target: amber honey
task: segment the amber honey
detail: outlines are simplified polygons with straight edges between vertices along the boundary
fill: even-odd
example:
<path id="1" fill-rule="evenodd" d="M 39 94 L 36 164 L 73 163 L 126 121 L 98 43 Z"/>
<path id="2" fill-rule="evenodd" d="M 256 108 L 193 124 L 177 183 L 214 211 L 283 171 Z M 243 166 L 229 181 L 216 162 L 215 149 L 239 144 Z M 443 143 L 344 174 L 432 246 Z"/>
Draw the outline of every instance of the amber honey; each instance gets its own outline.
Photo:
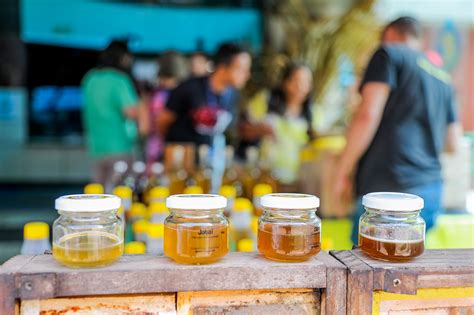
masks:
<path id="1" fill-rule="evenodd" d="M 389 240 L 376 238 L 363 234 L 359 234 L 359 246 L 363 252 L 372 257 L 378 259 L 390 261 L 405 261 L 421 255 L 424 251 L 424 239 L 406 240 Z"/>
<path id="2" fill-rule="evenodd" d="M 273 260 L 288 262 L 295 262 L 304 261 L 317 254 L 320 250 L 320 231 L 319 227 L 308 225 L 301 225 L 277 224 L 267 223 L 260 226 L 258 232 L 258 250 L 266 257 Z"/>
<path id="3" fill-rule="evenodd" d="M 118 259 L 123 253 L 123 242 L 115 235 L 108 233 L 96 231 L 89 231 L 83 232 L 69 234 L 59 239 L 53 246 L 53 257 L 59 262 L 67 266 L 75 268 L 88 267 L 99 267 L 109 265 Z"/>
<path id="4" fill-rule="evenodd" d="M 164 254 L 178 263 L 189 264 L 207 264 L 215 262 L 225 255 L 229 252 L 228 241 L 228 226 L 224 224 L 219 224 L 211 223 L 204 225 L 179 225 L 167 223 L 164 229 Z"/>

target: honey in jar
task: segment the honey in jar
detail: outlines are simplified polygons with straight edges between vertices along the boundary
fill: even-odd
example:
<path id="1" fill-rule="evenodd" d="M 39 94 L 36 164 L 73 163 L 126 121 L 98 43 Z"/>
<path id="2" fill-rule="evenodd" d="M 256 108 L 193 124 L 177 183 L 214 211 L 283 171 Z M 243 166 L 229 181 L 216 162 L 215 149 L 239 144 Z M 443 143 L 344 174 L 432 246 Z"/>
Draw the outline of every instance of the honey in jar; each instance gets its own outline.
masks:
<path id="1" fill-rule="evenodd" d="M 75 268 L 88 267 L 99 267 L 109 265 L 118 259 L 123 253 L 123 244 L 124 234 L 122 221 L 117 215 L 117 211 L 120 206 L 120 198 L 110 195 L 95 195 L 86 194 L 82 195 L 76 195 L 64 196 L 56 199 L 56 208 L 61 216 L 53 223 L 53 256 L 57 261 L 66 266 Z"/>
<path id="2" fill-rule="evenodd" d="M 400 193 L 383 192 L 381 193 L 371 193 L 364 196 L 362 202 L 367 211 L 361 216 L 359 226 L 359 246 L 362 251 L 373 258 L 388 261 L 404 261 L 409 260 L 421 255 L 424 250 L 425 228 L 425 222 L 420 216 L 420 212 L 423 207 L 423 199 L 415 195 Z"/>
<path id="3" fill-rule="evenodd" d="M 179 263 L 188 264 L 207 264 L 215 262 L 227 254 L 229 249 L 228 242 L 228 222 L 223 213 L 226 205 L 226 200 L 223 196 L 204 194 L 195 194 L 193 195 L 175 195 L 168 198 L 166 204 L 170 211 L 170 216 L 165 220 L 164 235 L 164 254 L 168 257 Z"/>
<path id="4" fill-rule="evenodd" d="M 315 196 L 300 194 L 269 194 L 262 197 L 260 202 L 263 209 L 263 214 L 259 221 L 258 232 L 258 251 L 268 259 L 286 262 L 299 262 L 304 261 L 319 253 L 321 246 L 321 227 L 319 218 L 316 215 L 316 210 L 319 205 L 319 199 Z"/>

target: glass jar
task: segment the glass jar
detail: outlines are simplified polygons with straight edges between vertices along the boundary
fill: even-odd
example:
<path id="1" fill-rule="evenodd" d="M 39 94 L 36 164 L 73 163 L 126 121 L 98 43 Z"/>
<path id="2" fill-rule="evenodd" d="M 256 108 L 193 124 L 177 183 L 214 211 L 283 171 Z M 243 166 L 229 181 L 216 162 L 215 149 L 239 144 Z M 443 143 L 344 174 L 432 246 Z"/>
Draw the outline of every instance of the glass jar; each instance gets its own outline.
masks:
<path id="1" fill-rule="evenodd" d="M 224 215 L 224 210 L 226 206 L 226 199 L 222 196 L 207 194 L 202 194 L 198 195 L 175 195 L 168 198 L 166 204 L 171 213 L 165 221 L 164 236 L 164 254 L 178 263 L 191 264 L 206 264 L 214 262 L 226 255 L 229 249 L 228 242 L 228 222 Z"/>
<path id="2" fill-rule="evenodd" d="M 409 260 L 422 254 L 424 250 L 425 230 L 425 222 L 420 216 L 420 212 L 424 205 L 423 199 L 415 195 L 401 193 L 383 192 L 366 194 L 361 201 L 366 211 L 361 217 L 359 223 L 359 246 L 362 251 L 373 258 L 390 261 L 402 261 Z"/>
<path id="3" fill-rule="evenodd" d="M 260 202 L 263 210 L 263 214 L 259 220 L 258 233 L 258 249 L 261 254 L 270 259 L 278 261 L 291 262 L 297 262 L 304 261 L 319 253 L 321 246 L 320 242 L 321 236 L 321 223 L 316 214 L 317 208 L 319 205 L 319 199 L 315 196 L 303 194 L 294 194 L 280 193 L 278 194 L 269 194 L 261 197 Z"/>
<path id="4" fill-rule="evenodd" d="M 122 220 L 117 215 L 117 211 L 120 206 L 120 198 L 110 195 L 92 195 L 85 194 L 81 195 L 75 195 L 63 196 L 57 199 L 55 204 L 60 216 L 54 223 L 53 228 L 53 256 L 59 262 L 67 266 L 76 268 L 85 267 L 99 267 L 111 264 L 119 258 L 123 253 L 123 248 L 124 232 Z"/>

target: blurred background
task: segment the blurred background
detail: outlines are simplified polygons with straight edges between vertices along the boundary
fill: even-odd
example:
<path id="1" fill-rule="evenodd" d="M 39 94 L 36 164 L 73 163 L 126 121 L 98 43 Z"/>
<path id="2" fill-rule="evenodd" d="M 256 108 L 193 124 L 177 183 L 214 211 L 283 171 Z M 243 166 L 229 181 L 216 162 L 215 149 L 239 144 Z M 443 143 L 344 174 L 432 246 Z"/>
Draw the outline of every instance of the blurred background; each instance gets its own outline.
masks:
<path id="1" fill-rule="evenodd" d="M 292 175 L 276 175 L 274 180 L 256 179 L 251 189 L 258 183 L 271 185 L 273 191 L 298 191 L 317 194 L 324 200 L 319 215 L 323 218 L 323 249 L 348 249 L 352 247 L 350 239 L 351 221 L 348 216 L 352 205 L 342 205 L 347 211 L 347 217 L 333 214 L 332 209 L 338 201 L 333 201 L 328 186 L 337 156 L 345 145 L 344 132 L 359 101 L 358 86 L 368 61 L 380 43 L 381 32 L 386 23 L 402 15 L 409 15 L 421 20 L 424 32 L 423 50 L 445 71 L 451 75 L 458 102 L 458 111 L 464 134 L 461 149 L 454 155 L 442 154 L 442 165 L 445 187 L 443 199 L 444 212 L 426 238 L 430 248 L 474 247 L 474 180 L 474 28 L 472 0 L 433 1 L 423 0 L 174 0 L 1 0 L 0 8 L 0 263 L 21 251 L 24 224 L 33 221 L 47 222 L 50 226 L 57 216 L 53 200 L 62 195 L 82 192 L 86 184 L 93 182 L 93 160 L 88 153 L 82 113 L 84 100 L 81 83 L 86 73 L 97 66 L 101 53 L 114 38 L 126 41 L 134 59 L 128 72 L 141 99 L 150 101 L 157 85 L 160 70 L 167 67 L 165 56 L 171 53 L 181 57 L 183 76 L 209 74 L 213 69 L 212 56 L 223 42 L 238 43 L 247 49 L 252 57 L 251 77 L 240 93 L 237 111 L 258 117 L 262 91 L 276 86 L 286 65 L 292 61 L 304 62 L 311 71 L 311 123 L 314 133 L 297 152 Z M 236 173 L 243 173 L 256 166 L 263 174 L 267 167 L 264 143 L 248 145 L 243 149 L 238 126 L 231 125 L 226 135 L 228 146 L 226 171 L 235 165 Z M 146 161 L 146 140 L 142 137 L 136 142 L 135 159 Z M 170 153 L 169 162 L 164 154 L 153 162 L 163 162 L 165 170 L 176 161 L 176 153 Z M 255 192 L 238 192 L 233 197 L 253 199 Z M 195 174 L 200 167 L 189 161 L 188 174 Z M 258 148 L 258 161 L 251 165 L 252 149 Z M 200 148 L 190 147 L 197 155 Z"/>

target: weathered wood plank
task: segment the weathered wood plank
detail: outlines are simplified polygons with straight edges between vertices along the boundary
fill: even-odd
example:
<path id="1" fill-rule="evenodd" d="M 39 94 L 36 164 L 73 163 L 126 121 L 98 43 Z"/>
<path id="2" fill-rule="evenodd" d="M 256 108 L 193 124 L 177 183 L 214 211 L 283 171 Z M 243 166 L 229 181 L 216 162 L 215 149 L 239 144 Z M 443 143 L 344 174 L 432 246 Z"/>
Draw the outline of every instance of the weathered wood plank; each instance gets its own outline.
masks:
<path id="1" fill-rule="evenodd" d="M 16 306 L 15 299 L 17 295 L 15 283 L 15 273 L 20 270 L 34 258 L 34 256 L 20 255 L 10 259 L 2 265 L 0 267 L 0 314 L 5 315 L 14 315 L 16 312 Z"/>
<path id="2" fill-rule="evenodd" d="M 321 300 L 319 290 L 301 289 L 289 289 L 285 290 L 253 290 L 190 292 L 180 292 L 177 296 L 177 314 L 263 314 L 308 314 L 315 315 L 320 314 L 320 302 Z"/>
<path id="3" fill-rule="evenodd" d="M 322 293 L 322 314 L 338 314 L 342 315 L 346 314 L 346 302 L 347 280 L 347 268 L 343 264 L 324 251 L 318 258 L 327 266 L 326 289 Z"/>
<path id="4" fill-rule="evenodd" d="M 350 251 L 333 251 L 330 253 L 347 267 L 347 285 L 346 296 L 347 314 L 351 315 L 366 314 L 372 314 L 372 301 L 373 279 L 373 271 L 371 267 L 366 264 L 359 258 Z"/>
<path id="5" fill-rule="evenodd" d="M 199 266 L 189 265 L 179 265 L 164 257 L 141 255 L 124 256 L 116 263 L 105 268 L 95 269 L 71 269 L 60 265 L 49 255 L 36 256 L 22 268 L 16 279 L 18 297 L 32 299 L 36 296 L 43 298 L 70 296 L 80 296 L 122 294 L 135 294 L 161 292 L 224 290 L 290 288 L 324 288 L 326 284 L 326 265 L 317 257 L 302 263 L 280 263 L 267 260 L 256 253 L 231 253 L 225 258 L 216 264 Z M 54 289 L 45 291 L 45 287 Z"/>

